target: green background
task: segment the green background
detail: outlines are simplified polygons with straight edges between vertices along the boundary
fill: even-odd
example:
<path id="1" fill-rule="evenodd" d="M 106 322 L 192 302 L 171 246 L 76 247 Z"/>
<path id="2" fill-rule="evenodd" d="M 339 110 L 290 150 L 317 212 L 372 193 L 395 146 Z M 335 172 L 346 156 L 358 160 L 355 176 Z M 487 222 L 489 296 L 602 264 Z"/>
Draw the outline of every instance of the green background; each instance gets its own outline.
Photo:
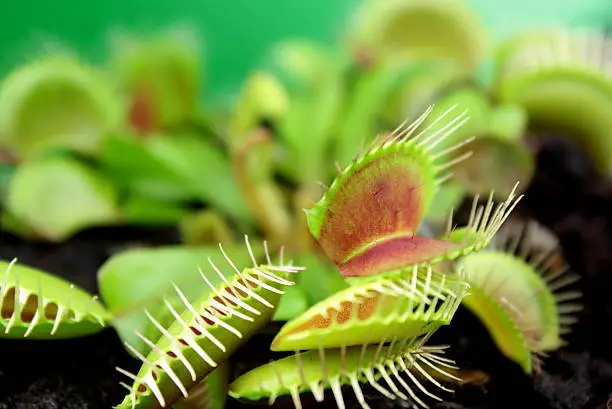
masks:
<path id="1" fill-rule="evenodd" d="M 293 37 L 308 37 L 318 41 L 331 43 L 338 40 L 351 9 L 361 1 L 356 0 L 122 0 L 1 0 L 0 13 L 0 73 L 4 73 L 12 67 L 33 57 L 58 44 L 72 48 L 94 62 L 103 61 L 106 50 L 106 40 L 109 29 L 118 28 L 146 32 L 178 23 L 186 23 L 195 27 L 205 42 L 206 70 L 205 100 L 209 102 L 223 97 L 236 88 L 248 70 L 262 62 L 269 46 L 282 39 Z M 589 25 L 612 25 L 612 0 L 468 0 L 491 30 L 494 37 L 503 36 L 519 28 L 538 24 L 560 22 L 574 26 Z"/>

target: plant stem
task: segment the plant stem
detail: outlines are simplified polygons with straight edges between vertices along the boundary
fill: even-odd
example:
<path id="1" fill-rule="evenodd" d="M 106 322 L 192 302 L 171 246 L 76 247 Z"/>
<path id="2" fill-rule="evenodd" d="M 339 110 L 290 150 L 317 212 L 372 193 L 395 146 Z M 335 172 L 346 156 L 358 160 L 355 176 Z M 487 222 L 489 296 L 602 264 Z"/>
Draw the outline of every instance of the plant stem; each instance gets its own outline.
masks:
<path id="1" fill-rule="evenodd" d="M 245 195 L 251 209 L 259 221 L 264 232 L 273 244 L 280 244 L 289 238 L 289 234 L 291 230 L 290 216 L 288 210 L 282 201 L 281 193 L 273 183 L 266 168 L 268 164 L 264 162 L 265 158 L 260 155 L 264 152 L 259 148 L 269 146 L 271 141 L 269 134 L 265 130 L 259 129 L 250 134 L 233 152 L 233 165 L 236 177 Z M 254 175 L 261 176 L 256 179 Z"/>

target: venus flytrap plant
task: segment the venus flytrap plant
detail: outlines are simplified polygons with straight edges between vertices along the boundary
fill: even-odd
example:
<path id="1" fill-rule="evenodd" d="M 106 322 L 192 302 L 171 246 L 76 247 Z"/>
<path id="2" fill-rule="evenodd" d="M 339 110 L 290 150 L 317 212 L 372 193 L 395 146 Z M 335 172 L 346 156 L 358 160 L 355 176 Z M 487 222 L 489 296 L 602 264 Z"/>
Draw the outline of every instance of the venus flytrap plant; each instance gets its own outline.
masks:
<path id="1" fill-rule="evenodd" d="M 410 274 L 402 270 L 385 273 L 383 277 L 370 280 L 364 280 L 319 302 L 304 313 L 285 324 L 272 342 L 271 350 L 276 351 L 296 351 L 310 349 L 360 345 L 365 340 L 372 342 L 379 340 L 380 334 L 390 337 L 410 337 L 434 330 L 443 325 L 448 325 L 460 303 L 467 286 L 459 279 L 434 272 L 431 266 L 421 267 L 414 265 Z"/>
<path id="2" fill-rule="evenodd" d="M 262 124 L 267 121 L 275 129 L 285 116 L 289 102 L 284 88 L 274 77 L 262 72 L 256 72 L 249 77 L 236 104 L 235 112 L 228 126 L 228 144 L 230 148 L 234 173 L 247 200 L 251 210 L 256 216 L 266 237 L 273 243 L 282 243 L 287 239 L 291 229 L 291 216 L 282 191 L 273 179 L 275 169 L 277 165 L 277 146 L 274 140 L 276 136 L 274 129 L 266 129 Z"/>
<path id="3" fill-rule="evenodd" d="M 0 104 L 3 108 L 0 114 L 0 144 L 21 159 L 35 156 L 48 149 L 58 148 L 67 148 L 90 155 L 98 152 L 102 141 L 107 132 L 115 130 L 121 125 L 123 101 L 110 80 L 103 74 L 68 54 L 46 56 L 13 70 L 2 82 L 0 89 Z"/>
<path id="4" fill-rule="evenodd" d="M 471 156 L 469 152 L 453 155 L 460 148 L 470 142 L 471 137 L 434 154 L 430 151 L 466 121 L 465 112 L 446 122 L 445 126 L 434 131 L 429 130 L 449 114 L 454 108 L 448 109 L 426 128 L 416 131 L 431 112 L 431 107 L 408 127 L 404 124 L 393 132 L 376 140 L 365 153 L 342 170 L 319 202 L 307 212 L 308 225 L 312 234 L 328 257 L 337 265 L 344 277 L 368 276 L 424 263 L 434 263 L 464 255 L 487 245 L 518 202 L 514 189 L 505 201 L 495 206 L 491 199 L 485 207 L 474 207 L 475 218 L 472 226 L 477 234 L 471 235 L 468 241 L 459 243 L 417 236 L 417 231 L 434 197 L 437 187 L 451 177 L 450 168 Z"/>
<path id="5" fill-rule="evenodd" d="M 174 27 L 149 38 L 139 38 L 123 33 L 114 32 L 111 38 L 111 67 L 128 98 L 130 106 L 128 111 L 130 124 L 135 131 L 144 134 L 174 127 L 184 127 L 197 117 L 197 102 L 201 84 L 199 72 L 201 44 L 194 32 L 186 27 Z"/>
<path id="6" fill-rule="evenodd" d="M 285 292 L 281 289 L 294 283 L 287 278 L 303 268 L 285 265 L 281 255 L 280 265 L 273 265 L 267 252 L 266 264 L 260 265 L 252 255 L 252 267 L 241 270 L 224 254 L 230 274 L 225 273 L 214 263 L 210 263 L 210 273 L 221 277 L 222 283 L 214 286 L 207 275 L 200 270 L 200 274 L 210 291 L 195 301 L 189 300 L 177 285 L 175 290 L 183 305 L 179 311 L 166 299 L 164 303 L 174 318 L 174 322 L 166 328 L 149 312 L 145 312 L 151 322 L 163 334 L 156 342 L 139 333 L 135 334 L 152 348 L 147 357 L 127 343 L 132 352 L 144 363 L 137 374 L 132 374 L 120 368 L 117 370 L 133 381 L 132 386 L 125 385 L 130 392 L 117 408 L 121 409 L 138 408 L 165 408 L 180 400 L 189 397 L 189 391 L 198 384 L 252 335 L 269 322 L 280 297 Z"/>
<path id="7" fill-rule="evenodd" d="M 103 329 L 110 323 L 111 315 L 99 301 L 96 296 L 92 296 L 76 286 L 57 277 L 37 269 L 18 264 L 14 258 L 11 262 L 0 261 L 1 280 L 0 285 L 0 338 L 45 339 L 61 339 L 77 337 L 93 334 Z"/>
<path id="8" fill-rule="evenodd" d="M 438 272 L 432 264 L 456 258 L 483 248 L 490 242 L 518 201 L 513 190 L 507 200 L 494 206 L 492 193 L 484 206 L 473 205 L 471 222 L 464 229 L 452 229 L 452 215 L 446 236 L 441 240 L 415 236 L 439 183 L 448 177 L 440 176 L 451 165 L 467 158 L 467 154 L 448 159 L 446 163 L 440 158 L 453 152 L 463 144 L 451 146 L 438 155 L 429 152 L 464 121 L 465 113 L 459 115 L 440 130 L 430 131 L 431 126 L 415 133 L 430 112 L 431 108 L 416 121 L 376 140 L 367 151 L 342 170 L 319 202 L 307 214 L 309 228 L 323 250 L 338 267 L 351 286 L 327 297 L 299 316 L 286 323 L 272 343 L 272 351 L 298 351 L 296 355 L 252 370 L 238 379 L 230 388 L 231 396 L 252 400 L 267 397 L 272 401 L 279 395 L 290 395 L 296 407 L 301 408 L 300 392 L 311 390 L 318 401 L 322 400 L 322 389 L 331 388 L 339 408 L 345 408 L 341 385 L 350 383 L 361 406 L 368 409 L 358 382 L 366 381 L 390 398 L 402 398 L 414 407 L 429 407 L 416 393 L 416 389 L 434 399 L 439 399 L 422 385 L 414 374 L 418 373 L 439 386 L 432 376 L 416 363 L 426 339 L 442 325 L 448 325 L 466 293 L 468 285 L 461 277 Z M 401 377 L 395 364 L 402 364 L 412 387 Z M 383 377 L 393 393 L 386 391 L 375 381 Z M 406 390 L 407 395 L 400 391 L 391 379 L 388 370 Z M 292 362 L 297 364 L 300 375 L 296 377 L 289 369 Z M 383 359 L 377 354 L 383 347 L 388 348 Z M 373 359 L 363 361 L 364 356 L 376 352 Z M 396 344 L 409 347 L 394 350 Z M 276 375 L 269 381 L 260 377 Z M 302 356 L 307 358 L 307 364 L 300 363 Z M 450 113 L 450 108 L 438 120 Z"/>
<path id="9" fill-rule="evenodd" d="M 221 364 L 214 370 L 199 384 L 190 390 L 189 398 L 183 398 L 180 402 L 173 404 L 172 409 L 223 409 L 227 400 L 228 392 L 230 369 L 230 364 L 227 362 Z"/>
<path id="10" fill-rule="evenodd" d="M 557 132 L 562 135 L 576 140 L 591 157 L 600 172 L 609 173 L 612 169 L 612 143 L 608 135 L 612 94 L 612 81 L 609 75 L 610 70 L 609 57 L 610 41 L 602 33 L 559 30 L 544 36 L 535 36 L 532 42 L 524 40 L 506 55 L 503 73 L 496 79 L 495 92 L 501 102 L 521 105 L 525 110 L 529 119 L 530 129 L 533 133 L 546 132 Z"/>
<path id="11" fill-rule="evenodd" d="M 22 163 L 16 170 L 9 183 L 5 206 L 8 213 L 3 214 L 4 219 L 9 213 L 26 228 L 32 231 L 36 238 L 50 241 L 61 242 L 84 228 L 103 225 L 112 225 L 118 223 L 122 216 L 118 201 L 118 193 L 111 181 L 90 167 L 74 158 L 67 156 L 50 156 L 39 158 L 32 158 Z M 24 229 L 17 225 L 15 229 L 18 234 Z"/>
<path id="12" fill-rule="evenodd" d="M 483 321 L 502 353 L 517 363 L 529 374 L 540 367 L 541 359 L 564 344 L 561 336 L 569 331 L 571 324 L 576 322 L 575 313 L 581 310 L 581 306 L 577 300 L 581 297 L 581 293 L 570 288 L 578 277 L 569 273 L 568 268 L 559 258 L 555 248 L 540 250 L 527 240 L 521 240 L 520 235 L 509 235 L 506 243 L 494 245 L 478 253 L 471 254 L 458 261 L 457 267 L 461 269 L 471 286 L 471 294 L 465 298 L 464 304 Z"/>
<path id="13" fill-rule="evenodd" d="M 464 107 L 470 111 L 470 122 L 455 132 L 452 136 L 437 146 L 434 153 L 460 142 L 473 135 L 476 139 L 462 149 L 473 153 L 470 159 L 454 166 L 452 186 L 458 186 L 463 188 L 465 195 L 484 194 L 494 191 L 498 197 L 505 197 L 512 190 L 517 180 L 521 181 L 523 186 L 527 186 L 535 170 L 534 158 L 531 152 L 524 144 L 523 137 L 526 131 L 528 118 L 524 109 L 516 104 L 496 105 L 485 89 L 468 84 L 449 91 L 436 99 L 433 118 L 450 107 L 457 105 Z M 446 123 L 442 121 L 435 128 L 443 127 Z M 422 125 L 429 125 L 431 119 Z M 451 209 L 444 209 L 446 214 Z"/>
<path id="14" fill-rule="evenodd" d="M 325 389 L 331 389 L 338 409 L 344 409 L 346 405 L 342 387 L 346 385 L 350 386 L 360 406 L 364 409 L 369 409 L 361 385 L 365 383 L 387 398 L 393 400 L 405 400 L 412 408 L 428 407 L 423 398 L 430 400 L 442 400 L 429 390 L 432 385 L 445 392 L 452 392 L 443 383 L 460 381 L 452 372 L 455 368 L 453 361 L 441 356 L 445 347 L 425 346 L 424 343 L 432 333 L 420 337 L 404 339 L 395 339 L 391 341 L 340 348 L 305 351 L 258 367 L 242 375 L 231 384 L 229 394 L 234 398 L 249 402 L 255 402 L 267 397 L 270 406 L 280 397 L 290 396 L 296 409 L 304 408 L 301 395 L 310 391 L 317 402 L 323 402 Z"/>
<path id="15" fill-rule="evenodd" d="M 284 351 L 296 350 L 295 355 L 255 368 L 235 380 L 230 387 L 230 395 L 238 399 L 252 401 L 268 398 L 271 405 L 278 396 L 290 395 L 296 408 L 303 408 L 300 395 L 310 390 L 318 402 L 323 401 L 325 389 L 331 389 L 338 408 L 345 408 L 345 398 L 341 389 L 341 385 L 350 385 L 361 407 L 368 409 L 360 383 L 367 383 L 388 398 L 405 400 L 414 407 L 428 407 L 420 395 L 426 395 L 429 399 L 442 400 L 425 386 L 430 383 L 445 391 L 450 391 L 439 382 L 440 378 L 450 381 L 458 381 L 455 376 L 445 371 L 444 367 L 451 367 L 452 361 L 435 356 L 444 348 L 423 345 L 438 327 L 448 324 L 469 289 L 467 283 L 460 278 L 434 272 L 431 266 L 423 267 L 413 266 L 411 278 L 401 271 L 361 282 L 322 301 L 284 326 L 273 341 L 271 350 Z M 409 377 L 407 382 L 402 375 Z"/>
<path id="16" fill-rule="evenodd" d="M 101 298 L 113 316 L 112 324 L 121 340 L 130 344 L 146 356 L 151 350 L 133 331 L 137 331 L 152 339 L 157 339 L 161 334 L 149 320 L 143 310 L 148 309 L 163 326 L 169 326 L 174 320 L 170 312 L 161 302 L 162 298 L 167 298 L 171 304 L 180 309 L 183 304 L 172 285 L 177 285 L 189 299 L 194 299 L 209 291 L 208 286 L 194 270 L 195 266 L 204 266 L 211 263 L 224 266 L 226 254 L 236 265 L 243 265 L 250 262 L 250 254 L 245 244 L 237 244 L 186 246 L 165 246 L 154 248 L 135 248 L 122 251 L 108 259 L 100 268 L 97 277 Z M 259 243 L 252 243 L 249 247 L 258 261 L 262 258 L 266 250 Z M 216 285 L 223 281 L 217 275 L 207 277 Z"/>
<path id="17" fill-rule="evenodd" d="M 447 0 L 424 1 L 420 0 L 383 0 L 363 4 L 349 33 L 349 41 L 353 50 L 359 57 L 368 60 L 385 60 L 398 61 L 404 59 L 433 59 L 454 61 L 464 69 L 473 70 L 480 62 L 485 46 L 485 35 L 483 26 L 471 9 L 461 1 Z"/>

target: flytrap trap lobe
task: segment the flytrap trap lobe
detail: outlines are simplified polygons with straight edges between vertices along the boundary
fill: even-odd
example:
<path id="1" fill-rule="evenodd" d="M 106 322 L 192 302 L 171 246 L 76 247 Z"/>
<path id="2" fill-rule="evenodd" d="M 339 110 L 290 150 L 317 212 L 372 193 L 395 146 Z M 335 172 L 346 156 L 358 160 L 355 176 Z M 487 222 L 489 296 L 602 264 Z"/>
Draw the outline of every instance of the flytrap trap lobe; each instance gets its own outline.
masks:
<path id="1" fill-rule="evenodd" d="M 214 369 L 270 321 L 285 287 L 295 284 L 288 278 L 304 268 L 285 264 L 281 255 L 278 265 L 272 263 L 266 246 L 266 264 L 258 265 L 247 238 L 246 243 L 254 266 L 240 270 L 220 247 L 227 265 L 225 272 L 209 259 L 210 272 L 219 276 L 223 282 L 215 286 L 206 274 L 200 270 L 200 275 L 210 289 L 209 293 L 194 301 L 189 300 L 178 286 L 173 286 L 185 309 L 179 313 L 166 298 L 163 302 L 176 320 L 165 329 L 153 315 L 145 311 L 150 321 L 163 335 L 155 342 L 138 333 L 137 334 L 152 350 L 146 357 L 130 345 L 126 346 L 144 363 L 136 375 L 117 367 L 117 370 L 132 380 L 133 385 L 121 384 L 130 391 L 122 403 L 115 407 L 121 409 L 136 409 L 167 408 L 181 399 L 189 396 L 189 391 L 206 377 Z"/>

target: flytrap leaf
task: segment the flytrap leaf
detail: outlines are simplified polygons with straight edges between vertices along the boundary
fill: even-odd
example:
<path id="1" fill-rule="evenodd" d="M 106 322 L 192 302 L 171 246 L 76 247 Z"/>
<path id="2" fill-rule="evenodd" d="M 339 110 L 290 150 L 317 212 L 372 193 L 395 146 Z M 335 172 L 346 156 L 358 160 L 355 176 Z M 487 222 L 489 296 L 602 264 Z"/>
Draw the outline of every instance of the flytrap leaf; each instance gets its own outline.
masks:
<path id="1" fill-rule="evenodd" d="M 228 394 L 230 365 L 228 361 L 221 364 L 214 370 L 199 384 L 192 389 L 189 397 L 181 400 L 173 405 L 171 409 L 224 409 Z"/>
<path id="2" fill-rule="evenodd" d="M 460 380 L 448 372 L 456 369 L 452 361 L 442 356 L 444 347 L 430 347 L 422 345 L 427 337 L 391 341 L 386 343 L 302 352 L 258 367 L 242 375 L 230 385 L 230 396 L 249 402 L 267 398 L 270 405 L 279 397 L 290 395 L 296 409 L 303 407 L 300 395 L 311 391 L 316 401 L 320 402 L 324 401 L 324 390 L 331 389 L 338 409 L 346 408 L 345 398 L 341 388 L 345 385 L 350 385 L 359 404 L 364 409 L 369 409 L 360 384 L 368 384 L 387 398 L 403 400 L 415 408 L 428 406 L 424 400 L 442 400 L 428 389 L 433 386 L 448 393 L 452 391 L 442 384 Z"/>
<path id="3" fill-rule="evenodd" d="M 298 286 L 293 286 L 287 288 L 281 297 L 272 319 L 274 321 L 288 321 L 298 316 L 308 308 L 308 302 L 305 292 Z"/>
<path id="4" fill-rule="evenodd" d="M 234 218 L 240 223 L 247 224 L 252 223 L 254 218 L 249 209 L 248 203 L 236 180 L 233 176 L 233 171 L 230 161 L 212 142 L 198 136 L 189 134 L 168 136 L 160 134 L 146 138 L 147 151 L 166 168 L 179 177 L 181 183 L 192 192 L 200 200 L 211 205 L 221 213 Z"/>
<path id="5" fill-rule="evenodd" d="M 284 117 L 288 107 L 288 97 L 284 89 L 276 78 L 264 72 L 254 72 L 247 80 L 239 97 L 228 127 L 228 142 L 231 152 L 234 175 L 243 191 L 251 210 L 259 222 L 264 233 L 272 241 L 283 241 L 291 228 L 291 217 L 285 204 L 285 197 L 274 180 L 278 146 L 275 141 L 275 131 Z"/>
<path id="6" fill-rule="evenodd" d="M 210 291 L 207 286 L 193 270 L 198 266 L 208 265 L 208 259 L 218 265 L 225 260 L 218 246 L 164 246 L 166 247 L 129 249 L 112 256 L 98 270 L 98 285 L 101 297 L 114 317 L 113 324 L 120 338 L 145 355 L 150 352 L 150 347 L 135 334 L 134 330 L 156 339 L 161 335 L 149 321 L 143 309 L 148 309 L 155 312 L 155 317 L 165 326 L 169 326 L 174 319 L 164 306 L 159 306 L 164 296 L 175 302 L 178 308 L 182 304 L 171 284 L 177 284 L 188 298 L 197 298 Z M 247 248 L 243 245 L 224 245 L 223 250 L 236 264 L 243 265 L 249 262 L 250 258 Z M 263 255 L 263 247 L 252 244 L 251 248 L 257 258 Z M 221 278 L 212 276 L 208 278 L 215 284 L 221 283 Z M 155 311 L 157 305 L 160 311 Z"/>
<path id="7" fill-rule="evenodd" d="M 459 115 L 434 132 L 430 132 L 436 121 L 420 131 L 416 132 L 431 111 L 431 106 L 418 120 L 408 126 L 403 125 L 395 131 L 376 140 L 366 152 L 342 170 L 319 202 L 311 209 L 306 211 L 309 229 L 329 258 L 338 265 L 343 276 L 366 276 L 423 263 L 433 263 L 485 247 L 516 204 L 514 192 L 493 211 L 493 203 L 481 208 L 474 227 L 478 234 L 469 236 L 469 240 L 459 243 L 417 236 L 418 229 L 428 210 L 438 185 L 450 178 L 449 168 L 467 158 L 470 152 L 454 157 L 453 153 L 471 139 L 463 141 L 434 154 L 430 152 L 466 120 L 465 113 Z M 438 122 L 451 112 L 451 108 L 438 117 Z"/>
<path id="8" fill-rule="evenodd" d="M 117 128 L 122 122 L 123 100 L 105 77 L 72 56 L 66 55 L 57 55 L 34 61 L 14 70 L 4 79 L 0 88 L 0 104 L 3 108 L 0 112 L 0 142 L 21 158 L 30 157 L 50 148 L 67 148 L 90 154 L 97 153 L 101 141 L 106 133 Z"/>
<path id="9" fill-rule="evenodd" d="M 0 260 L 1 281 L 0 294 L 0 338 L 55 339 L 78 337 L 95 333 L 105 328 L 111 317 L 102 304 L 93 296 L 72 284 L 46 272 L 23 265 L 16 264 L 16 259 L 10 262 Z"/>
<path id="10" fill-rule="evenodd" d="M 472 152 L 471 158 L 456 165 L 453 171 L 453 180 L 464 187 L 471 194 L 486 194 L 493 190 L 499 196 L 507 196 L 518 179 L 526 186 L 533 175 L 535 165 L 532 155 L 523 142 L 523 138 L 527 123 L 527 116 L 522 107 L 514 105 L 494 106 L 486 91 L 473 85 L 466 85 L 446 93 L 436 101 L 433 118 L 450 107 L 458 105 L 467 109 L 470 115 L 470 121 L 442 143 L 437 146 L 433 154 L 470 137 L 475 137 L 474 141 L 458 150 L 457 154 Z M 439 128 L 445 126 L 445 121 L 440 121 L 434 128 Z M 427 120 L 424 125 L 429 125 Z"/>
<path id="11" fill-rule="evenodd" d="M 504 76 L 498 78 L 496 92 L 501 102 L 520 105 L 526 110 L 532 130 L 536 132 L 554 132 L 576 140 L 590 156 L 600 171 L 608 173 L 612 171 L 612 139 L 608 137 L 612 119 L 608 114 L 612 108 L 612 82 L 606 56 L 610 47 L 610 40 L 599 33 L 561 32 L 554 36 L 550 36 L 549 41 L 539 39 L 532 44 L 526 44 L 517 50 L 509 61 Z"/>
<path id="12" fill-rule="evenodd" d="M 415 337 L 434 330 L 443 325 L 449 324 L 467 289 L 466 283 L 457 278 L 434 272 L 431 267 L 420 268 L 414 265 L 411 272 L 397 271 L 378 278 L 354 285 L 327 298 L 283 326 L 273 341 L 271 347 L 272 351 L 288 351 L 351 346 L 367 343 L 376 343 L 396 337 Z"/>
<path id="13" fill-rule="evenodd" d="M 132 374 L 120 368 L 116 369 L 133 381 L 132 386 L 127 386 L 129 393 L 117 408 L 126 409 L 164 408 L 175 403 L 180 399 L 189 397 L 189 391 L 201 381 L 255 333 L 269 322 L 280 297 L 284 292 L 282 288 L 295 284 L 287 279 L 289 275 L 297 273 L 303 268 L 283 264 L 282 257 L 279 264 L 274 266 L 267 255 L 267 263 L 260 266 L 252 256 L 253 267 L 239 270 L 229 257 L 225 257 L 229 274 L 211 262 L 209 275 L 200 271 L 203 280 L 209 288 L 209 292 L 192 302 L 177 285 L 174 289 L 184 305 L 178 310 L 166 299 L 164 303 L 174 318 L 174 322 L 166 329 L 148 311 L 144 312 L 163 335 L 155 342 L 138 333 L 139 337 L 153 349 L 146 357 L 128 344 L 132 352 L 144 363 L 137 374 Z M 216 285 L 211 282 L 209 276 L 221 277 L 221 283 Z"/>
<path id="14" fill-rule="evenodd" d="M 483 57 L 485 42 L 485 30 L 478 17 L 465 2 L 453 0 L 439 0 L 435 1 L 423 0 L 386 0 L 382 1 L 365 2 L 359 10 L 353 28 L 348 36 L 359 56 L 364 54 L 375 60 L 432 59 L 448 59 L 457 62 L 467 70 L 473 70 Z"/>
<path id="15" fill-rule="evenodd" d="M 282 41 L 274 45 L 270 53 L 265 62 L 265 70 L 272 73 L 279 78 L 292 90 L 297 88 L 313 86 L 325 73 L 331 67 L 339 61 L 345 58 L 345 56 L 326 48 L 322 47 L 318 42 L 296 38 Z"/>
<path id="16" fill-rule="evenodd" d="M 17 169 L 10 183 L 6 206 L 13 216 L 36 232 L 38 236 L 50 241 L 61 241 L 85 228 L 116 223 L 119 219 L 120 214 L 117 202 L 117 193 L 110 181 L 74 158 L 54 156 L 31 159 L 22 163 Z"/>
<path id="17" fill-rule="evenodd" d="M 581 297 L 581 292 L 570 290 L 558 291 L 577 281 L 577 276 L 569 274 L 567 266 L 559 261 L 558 255 L 549 250 L 536 252 L 528 243 L 522 242 L 520 254 L 515 254 L 518 242 L 514 239 L 514 244 L 505 249 L 489 249 L 469 255 L 459 260 L 458 266 L 465 275 L 473 291 L 464 301 L 465 305 L 479 317 L 487 327 L 502 353 L 519 364 L 527 374 L 537 367 L 539 357 L 547 352 L 555 350 L 564 344 L 561 335 L 569 331 L 569 326 L 576 321 L 574 315 L 582 306 L 575 301 Z"/>
<path id="18" fill-rule="evenodd" d="M 173 202 L 188 201 L 197 199 L 197 195 L 181 180 L 180 176 L 153 154 L 147 145 L 147 140 L 139 139 L 131 133 L 111 133 L 105 138 L 102 144 L 99 158 L 101 170 L 112 179 L 114 184 L 126 190 L 130 195 L 158 200 L 166 202 Z"/>
<path id="19" fill-rule="evenodd" d="M 312 85 L 301 87 L 290 93 L 290 103 L 286 113 L 279 125 L 279 139 L 283 146 L 280 169 L 289 179 L 306 184 L 326 179 L 326 171 L 329 160 L 327 153 L 331 146 L 338 117 L 342 112 L 343 106 L 346 100 L 346 86 L 345 82 L 346 64 L 343 60 L 339 62 L 334 61 Z"/>
<path id="20" fill-rule="evenodd" d="M 369 144 L 374 134 L 381 116 L 388 112 L 381 112 L 382 108 L 388 109 L 386 103 L 397 91 L 398 86 L 406 81 L 405 77 L 409 77 L 417 68 L 415 62 L 411 61 L 401 64 L 379 64 L 363 71 L 357 78 L 348 91 L 349 95 L 341 121 L 339 121 L 337 135 L 334 141 L 335 159 L 341 164 L 347 163 L 358 153 L 360 145 Z M 404 118 L 404 113 L 394 112 L 400 118 Z M 399 118 L 393 118 L 394 124 Z"/>
<path id="21" fill-rule="evenodd" d="M 195 117 L 201 85 L 200 70 L 201 64 L 199 51 L 202 46 L 194 31 L 183 27 L 174 27 L 148 37 L 138 37 L 124 33 L 116 33 L 111 39 L 112 68 L 124 89 L 129 95 L 131 124 L 134 129 L 141 132 L 157 131 L 164 127 L 181 125 Z"/>

